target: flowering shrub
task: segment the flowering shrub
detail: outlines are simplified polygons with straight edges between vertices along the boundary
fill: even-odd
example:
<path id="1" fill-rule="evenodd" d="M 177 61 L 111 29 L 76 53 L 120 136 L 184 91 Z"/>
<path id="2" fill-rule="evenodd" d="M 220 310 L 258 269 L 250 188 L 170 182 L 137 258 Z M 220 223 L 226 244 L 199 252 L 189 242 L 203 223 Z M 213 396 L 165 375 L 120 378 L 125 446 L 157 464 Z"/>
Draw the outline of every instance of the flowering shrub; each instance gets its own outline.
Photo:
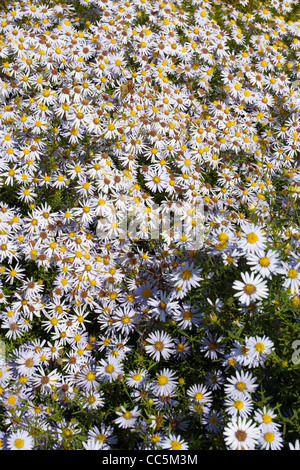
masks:
<path id="1" fill-rule="evenodd" d="M 292 1 L 278 2 L 203 0 L 153 1 L 67 0 L 64 5 L 54 0 L 3 3 L 0 24 L 1 153 L 0 160 L 0 334 L 2 350 L 0 361 L 0 441 L 3 449 L 196 449 L 299 449 L 299 391 L 297 387 L 300 289 L 299 225 L 300 51 L 300 22 Z"/>

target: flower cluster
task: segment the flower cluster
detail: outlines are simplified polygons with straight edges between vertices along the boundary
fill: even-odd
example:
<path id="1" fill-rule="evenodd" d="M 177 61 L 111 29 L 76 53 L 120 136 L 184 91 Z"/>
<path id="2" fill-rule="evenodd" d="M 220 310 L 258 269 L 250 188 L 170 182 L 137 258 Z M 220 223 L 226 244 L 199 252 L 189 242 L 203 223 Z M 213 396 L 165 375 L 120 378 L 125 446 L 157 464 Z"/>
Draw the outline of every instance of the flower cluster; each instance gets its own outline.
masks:
<path id="1" fill-rule="evenodd" d="M 0 334 L 5 350 L 0 359 L 1 448 L 10 450 L 43 449 L 69 449 L 104 450 L 126 445 L 134 449 L 179 449 L 208 448 L 241 449 L 291 449 L 299 444 L 299 418 L 281 387 L 296 400 L 292 387 L 296 365 L 290 362 L 292 341 L 299 338 L 300 273 L 299 170 L 300 110 L 300 21 L 288 19 L 293 9 L 293 2 L 257 2 L 252 12 L 249 0 L 243 0 L 235 7 L 222 0 L 161 1 L 149 0 L 67 0 L 63 5 L 56 1 L 28 0 L 10 3 L 0 16 Z"/>

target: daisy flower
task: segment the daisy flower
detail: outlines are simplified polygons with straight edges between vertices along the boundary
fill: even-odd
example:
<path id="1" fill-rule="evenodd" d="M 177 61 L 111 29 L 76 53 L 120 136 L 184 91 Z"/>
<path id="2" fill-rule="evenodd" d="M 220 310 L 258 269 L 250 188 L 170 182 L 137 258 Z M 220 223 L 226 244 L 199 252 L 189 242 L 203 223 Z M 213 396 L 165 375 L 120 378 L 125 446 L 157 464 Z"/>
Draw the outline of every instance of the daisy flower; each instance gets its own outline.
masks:
<path id="1" fill-rule="evenodd" d="M 204 356 L 209 358 L 212 360 L 214 360 L 218 359 L 218 354 L 222 354 L 224 351 L 224 347 L 219 343 L 221 343 L 223 338 L 222 336 L 214 335 L 208 332 L 207 337 L 203 337 L 200 344 L 200 351 L 205 353 Z"/>
<path id="2" fill-rule="evenodd" d="M 157 331 L 150 334 L 146 339 L 147 343 L 145 347 L 146 353 L 150 355 L 154 360 L 158 361 L 162 358 L 166 360 L 170 357 L 173 352 L 174 347 L 174 343 L 170 335 L 164 331 Z"/>
<path id="3" fill-rule="evenodd" d="M 37 196 L 37 195 L 32 188 L 21 188 L 18 192 L 18 197 L 26 203 L 30 203 L 34 201 Z"/>
<path id="4" fill-rule="evenodd" d="M 34 439 L 27 431 L 23 430 L 17 430 L 9 435 L 7 438 L 7 446 L 8 450 L 33 450 L 34 446 Z"/>
<path id="5" fill-rule="evenodd" d="M 205 385 L 211 390 L 216 390 L 221 389 L 223 385 L 225 380 L 223 374 L 224 373 L 220 370 L 216 369 L 208 373 L 205 378 Z"/>
<path id="6" fill-rule="evenodd" d="M 153 398 L 153 405 L 159 410 L 169 410 L 178 406 L 179 402 L 176 398 L 177 398 L 177 392 L 173 391 L 166 395 L 162 395 L 158 397 Z"/>
<path id="7" fill-rule="evenodd" d="M 83 388 L 84 390 L 88 392 L 92 390 L 95 390 L 99 385 L 99 378 L 95 369 L 95 368 L 87 364 L 85 364 L 82 368 L 78 376 L 76 381 L 78 386 Z"/>
<path id="8" fill-rule="evenodd" d="M 131 387 L 138 388 L 142 387 L 147 380 L 148 379 L 148 375 L 146 370 L 142 369 L 138 369 L 132 371 L 128 373 L 125 380 L 128 386 Z"/>
<path id="9" fill-rule="evenodd" d="M 3 405 L 8 408 L 12 410 L 16 410 L 21 404 L 21 399 L 19 395 L 10 393 L 5 391 L 3 395 Z"/>
<path id="10" fill-rule="evenodd" d="M 31 278 L 24 280 L 23 279 L 22 288 L 24 290 L 26 298 L 29 300 L 34 300 L 38 294 L 42 293 L 43 289 L 44 289 L 43 285 L 39 282 L 35 282 L 32 277 Z"/>
<path id="11" fill-rule="evenodd" d="M 157 169 L 149 168 L 148 172 L 144 174 L 146 185 L 151 191 L 158 192 L 156 191 L 162 192 L 166 187 L 168 183 L 168 177 L 167 172 L 163 168 Z"/>
<path id="12" fill-rule="evenodd" d="M 38 359 L 33 351 L 23 350 L 25 351 L 21 351 L 15 361 L 17 370 L 20 375 L 24 375 L 27 377 L 31 377 L 34 373 L 39 363 Z"/>
<path id="13" fill-rule="evenodd" d="M 268 430 L 261 432 L 258 442 L 259 448 L 263 450 L 280 450 L 283 446 L 283 439 L 282 435 L 279 431 L 274 429 L 273 431 Z"/>
<path id="14" fill-rule="evenodd" d="M 174 450 L 175 451 L 184 450 L 188 450 L 189 448 L 188 443 L 182 439 L 180 435 L 176 435 L 172 433 L 171 433 L 162 439 L 160 444 L 162 449 Z"/>
<path id="15" fill-rule="evenodd" d="M 20 266 L 18 262 L 14 267 L 9 267 L 11 268 L 7 269 L 6 280 L 9 284 L 13 284 L 15 281 L 16 280 L 23 280 L 25 276 L 24 271 L 25 273 L 25 269 Z"/>
<path id="16" fill-rule="evenodd" d="M 238 298 L 241 303 L 247 305 L 258 300 L 268 297 L 268 289 L 266 281 L 259 275 L 255 276 L 254 272 L 250 273 L 246 272 L 245 273 L 241 273 L 241 275 L 243 282 L 238 280 L 234 281 L 232 288 L 239 291 L 233 295 Z"/>
<path id="17" fill-rule="evenodd" d="M 75 373 L 79 372 L 84 365 L 86 358 L 84 352 L 81 356 L 76 350 L 71 350 L 66 353 L 66 358 L 65 356 L 62 360 L 62 366 L 63 370 L 67 373 L 75 374 Z"/>
<path id="18" fill-rule="evenodd" d="M 184 303 L 182 306 L 181 310 L 177 313 L 174 314 L 173 317 L 176 322 L 181 328 L 186 329 L 190 329 L 194 326 L 197 326 L 201 323 L 202 319 L 202 315 L 197 308 L 191 307 L 192 306 L 188 303 Z"/>
<path id="19" fill-rule="evenodd" d="M 231 450 L 254 450 L 259 441 L 260 433 L 254 422 L 245 418 L 238 417 L 232 419 L 225 427 L 223 433 L 226 446 Z"/>
<path id="20" fill-rule="evenodd" d="M 164 323 L 166 319 L 166 315 L 171 316 L 179 311 L 180 306 L 178 301 L 171 300 L 170 296 L 164 291 L 159 291 L 159 292 L 152 297 L 153 298 L 148 299 L 147 303 L 150 308 L 149 313 L 151 313 L 154 318 L 159 318 Z"/>
<path id="21" fill-rule="evenodd" d="M 283 284 L 284 289 L 289 289 L 293 295 L 297 294 L 299 293 L 300 285 L 300 262 L 295 263 L 291 264 L 286 262 L 281 261 L 281 267 L 277 268 L 277 273 L 284 275 L 285 277 Z"/>
<path id="22" fill-rule="evenodd" d="M 100 364 L 100 365 L 96 367 L 97 374 L 98 374 L 101 379 L 105 382 L 110 382 L 114 381 L 118 379 L 118 377 L 123 375 L 123 366 L 121 362 L 120 363 L 120 359 L 112 355 L 108 355 L 107 359 L 101 359 Z"/>
<path id="23" fill-rule="evenodd" d="M 239 246 L 246 254 L 251 253 L 256 253 L 260 251 L 264 251 L 266 247 L 266 236 L 265 231 L 261 228 L 253 224 L 241 224 L 242 232 L 242 236 L 239 242 Z"/>
<path id="24" fill-rule="evenodd" d="M 210 410 L 204 413 L 203 412 L 202 422 L 208 432 L 212 434 L 216 434 L 220 432 L 223 428 L 223 421 L 224 419 L 222 413 L 218 411 L 212 410 Z"/>
<path id="25" fill-rule="evenodd" d="M 250 269 L 265 278 L 271 279 L 273 275 L 277 273 L 277 269 L 279 261 L 279 255 L 275 252 L 271 250 L 266 251 L 268 252 L 259 252 L 253 255 L 249 254 L 247 257 L 247 262 L 251 267 Z"/>
<path id="26" fill-rule="evenodd" d="M 257 366 L 259 365 L 263 365 L 267 358 L 271 353 L 274 349 L 274 344 L 268 337 L 264 335 L 263 337 L 257 336 L 249 338 L 247 342 L 248 355 L 251 362 Z"/>
<path id="27" fill-rule="evenodd" d="M 115 120 L 113 121 L 108 122 L 107 127 L 105 133 L 105 138 L 107 139 L 111 139 L 117 137 L 120 129 L 119 130 L 119 125 L 118 121 Z"/>
<path id="28" fill-rule="evenodd" d="M 91 439 L 95 439 L 100 445 L 102 449 L 109 449 L 111 445 L 113 445 L 117 443 L 117 437 L 113 435 L 114 431 L 114 429 L 111 425 L 106 426 L 105 423 L 100 423 L 100 427 L 96 426 L 93 426 L 88 432 L 88 437 Z"/>
<path id="29" fill-rule="evenodd" d="M 189 340 L 183 336 L 182 335 L 180 339 L 176 338 L 174 340 L 174 349 L 173 353 L 176 359 L 183 360 L 191 353 L 191 348 Z"/>
<path id="30" fill-rule="evenodd" d="M 8 366 L 2 357 L 0 355 L 0 386 L 3 387 L 9 380 L 12 376 L 12 371 Z"/>
<path id="31" fill-rule="evenodd" d="M 61 382 L 61 375 L 55 368 L 50 372 L 46 372 L 41 364 L 30 378 L 31 382 L 35 388 L 39 388 L 41 395 L 48 395 L 52 392 L 53 388 L 58 386 Z"/>
<path id="32" fill-rule="evenodd" d="M 122 332 L 120 333 L 128 334 L 136 329 L 137 322 L 138 320 L 136 312 L 128 306 L 125 305 L 124 307 L 119 307 L 114 310 L 114 315 L 113 313 L 112 317 L 114 321 L 114 328 L 118 331 Z"/>
<path id="33" fill-rule="evenodd" d="M 87 395 L 85 397 L 85 404 L 84 402 L 83 407 L 84 409 L 93 410 L 98 409 L 103 407 L 105 403 L 104 396 L 103 392 L 101 391 L 95 392 L 97 391 L 89 391 Z"/>
<path id="34" fill-rule="evenodd" d="M 184 290 L 189 290 L 200 285 L 200 281 L 203 279 L 199 275 L 199 269 L 195 268 L 193 262 L 187 262 L 184 262 L 177 272 L 171 276 L 171 280 L 175 287 L 181 288 Z"/>
<path id="35" fill-rule="evenodd" d="M 154 394 L 158 396 L 162 396 L 162 395 L 166 396 L 172 392 L 176 386 L 177 382 L 177 378 L 174 372 L 169 369 L 165 368 L 162 371 L 156 374 L 156 378 L 152 384 L 151 385 L 151 390 Z"/>
<path id="36" fill-rule="evenodd" d="M 208 390 L 206 386 L 202 384 L 201 385 L 197 384 L 194 385 L 188 388 L 187 392 L 187 396 L 190 397 L 191 402 L 195 404 L 203 405 L 205 408 L 203 409 L 207 409 L 210 407 L 212 400 L 212 392 Z"/>
<path id="37" fill-rule="evenodd" d="M 275 412 L 266 406 L 263 406 L 263 408 L 255 411 L 254 415 L 254 419 L 258 425 L 259 428 L 266 430 L 271 430 L 276 429 L 280 426 L 274 420 L 276 419 L 277 415 Z"/>
<path id="38" fill-rule="evenodd" d="M 5 337 L 14 339 L 21 337 L 25 332 L 25 319 L 16 315 L 16 316 L 12 318 L 8 318 L 2 321 L 1 328 L 5 329 L 8 331 L 5 333 Z"/>
<path id="39" fill-rule="evenodd" d="M 234 342 L 231 348 L 230 354 L 232 354 L 232 356 L 239 365 L 243 366 L 247 366 L 251 363 L 251 359 L 249 357 L 249 349 L 246 344 L 244 345 L 239 342 L 240 341 L 234 340 Z"/>
<path id="40" fill-rule="evenodd" d="M 119 417 L 114 420 L 115 423 L 119 425 L 120 428 L 129 429 L 134 428 L 136 425 L 137 420 L 139 417 L 141 413 L 140 409 L 136 406 L 130 411 L 126 409 L 122 404 L 121 406 L 121 411 L 116 411 L 117 416 Z"/>
<path id="41" fill-rule="evenodd" d="M 253 405 L 252 401 L 249 396 L 248 398 L 247 396 L 242 399 L 238 399 L 228 398 L 224 401 L 225 411 L 231 416 L 235 417 L 239 416 L 243 417 L 247 417 L 252 413 L 253 409 Z"/>
<path id="42" fill-rule="evenodd" d="M 248 396 L 255 391 L 258 385 L 254 376 L 249 372 L 240 371 L 236 371 L 234 376 L 228 378 L 224 388 L 226 394 L 232 398 L 237 399 L 242 399 L 246 396 Z"/>

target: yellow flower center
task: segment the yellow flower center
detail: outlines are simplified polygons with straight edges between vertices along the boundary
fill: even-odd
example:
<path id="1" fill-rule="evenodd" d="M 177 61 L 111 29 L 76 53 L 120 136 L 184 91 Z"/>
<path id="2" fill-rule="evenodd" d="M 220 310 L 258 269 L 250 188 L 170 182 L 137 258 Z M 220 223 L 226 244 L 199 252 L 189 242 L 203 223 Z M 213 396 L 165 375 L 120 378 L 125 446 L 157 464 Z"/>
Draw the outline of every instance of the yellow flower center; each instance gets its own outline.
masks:
<path id="1" fill-rule="evenodd" d="M 25 443 L 26 442 L 22 439 L 16 439 L 15 443 L 15 447 L 17 447 L 19 449 L 23 448 Z"/>
<path id="2" fill-rule="evenodd" d="M 62 432 L 64 432 L 64 436 L 67 438 L 70 438 L 71 437 L 73 433 L 72 432 L 70 429 L 66 429 Z"/>
<path id="3" fill-rule="evenodd" d="M 199 392 L 195 395 L 195 399 L 198 401 L 203 400 L 204 397 L 202 393 L 200 392 Z"/>
<path id="4" fill-rule="evenodd" d="M 192 310 L 188 310 L 184 311 L 183 315 L 183 319 L 189 321 L 191 321 L 193 317 L 193 315 L 191 311 Z"/>
<path id="5" fill-rule="evenodd" d="M 256 290 L 257 290 L 256 287 L 252 284 L 246 284 L 244 288 L 244 292 L 248 295 L 250 296 L 251 295 L 255 294 Z"/>
<path id="6" fill-rule="evenodd" d="M 245 391 L 247 387 L 245 383 L 246 382 L 238 382 L 236 386 L 237 390 L 241 392 Z"/>
<path id="7" fill-rule="evenodd" d="M 275 435 L 271 432 L 267 432 L 264 437 L 265 439 L 268 443 L 272 443 L 274 441 L 275 437 Z"/>
<path id="8" fill-rule="evenodd" d="M 172 450 L 181 450 L 181 444 L 177 441 L 172 441 L 171 446 Z"/>
<path id="9" fill-rule="evenodd" d="M 265 347 L 263 343 L 260 342 L 256 344 L 255 348 L 260 354 L 265 348 Z"/>
<path id="10" fill-rule="evenodd" d="M 229 238 L 227 234 L 223 233 L 220 233 L 218 236 L 219 241 L 223 242 L 227 242 Z"/>
<path id="11" fill-rule="evenodd" d="M 160 441 L 160 437 L 157 435 L 153 435 L 155 436 L 152 436 L 150 440 L 151 440 L 152 443 L 158 443 Z"/>
<path id="12" fill-rule="evenodd" d="M 133 380 L 138 381 L 140 381 L 142 377 L 140 373 L 137 373 L 132 376 Z"/>
<path id="13" fill-rule="evenodd" d="M 272 419 L 269 415 L 265 414 L 263 416 L 263 422 L 266 424 L 268 424 L 272 422 Z"/>
<path id="14" fill-rule="evenodd" d="M 182 279 L 185 280 L 189 280 L 192 276 L 192 272 L 189 270 L 187 269 L 183 271 L 181 275 Z"/>
<path id="15" fill-rule="evenodd" d="M 290 269 L 288 273 L 288 277 L 291 279 L 296 279 L 298 276 L 298 271 L 294 269 Z"/>
<path id="16" fill-rule="evenodd" d="M 25 366 L 29 368 L 32 367 L 33 367 L 34 363 L 32 359 L 30 358 L 25 361 Z"/>
<path id="17" fill-rule="evenodd" d="M 168 379 L 167 377 L 162 375 L 163 376 L 158 377 L 157 381 L 159 385 L 163 386 L 167 384 L 168 383 Z"/>
<path id="18" fill-rule="evenodd" d="M 92 381 L 94 381 L 96 377 L 94 373 L 92 372 L 91 372 L 86 375 L 86 379 L 91 382 Z"/>
<path id="19" fill-rule="evenodd" d="M 255 244 L 258 240 L 258 236 L 254 233 L 250 233 L 247 235 L 247 239 L 248 243 L 253 244 Z"/>
<path id="20" fill-rule="evenodd" d="M 106 369 L 105 369 L 107 373 L 111 374 L 114 370 L 114 366 L 110 364 L 106 366 Z"/>
<path id="21" fill-rule="evenodd" d="M 168 305 L 164 302 L 162 300 L 159 304 L 159 308 L 162 310 L 166 310 L 167 306 Z"/>
<path id="22" fill-rule="evenodd" d="M 270 265 L 270 261 L 268 257 L 264 257 L 260 258 L 259 262 L 262 267 L 268 267 Z"/>
<path id="23" fill-rule="evenodd" d="M 7 401 L 9 405 L 14 405 L 16 402 L 16 397 L 14 396 L 10 396 Z"/>
<path id="24" fill-rule="evenodd" d="M 181 352 L 180 353 L 184 352 L 185 348 L 184 344 L 181 343 L 177 345 L 177 352 Z"/>
<path id="25" fill-rule="evenodd" d="M 234 403 L 234 407 L 238 410 L 240 410 L 244 408 L 244 403 L 241 401 L 239 400 Z"/>
<path id="26" fill-rule="evenodd" d="M 155 349 L 158 351 L 162 351 L 164 348 L 164 343 L 161 341 L 157 341 L 154 345 Z"/>
<path id="27" fill-rule="evenodd" d="M 97 436 L 97 440 L 100 442 L 101 442 L 105 443 L 106 441 L 106 436 L 104 434 L 100 434 Z"/>

